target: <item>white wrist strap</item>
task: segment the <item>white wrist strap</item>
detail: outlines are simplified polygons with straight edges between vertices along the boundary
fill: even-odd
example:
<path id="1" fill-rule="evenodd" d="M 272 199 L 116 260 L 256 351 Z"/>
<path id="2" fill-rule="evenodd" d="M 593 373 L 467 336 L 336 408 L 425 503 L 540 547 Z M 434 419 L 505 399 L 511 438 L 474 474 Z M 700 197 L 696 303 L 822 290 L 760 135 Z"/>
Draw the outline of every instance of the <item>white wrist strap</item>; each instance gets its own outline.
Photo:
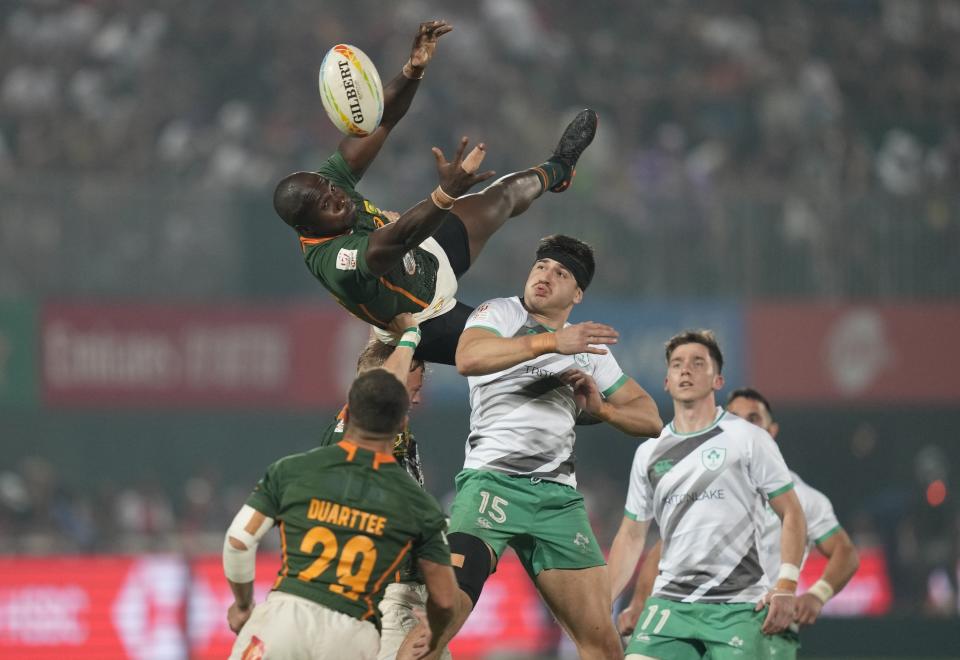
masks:
<path id="1" fill-rule="evenodd" d="M 413 349 L 416 349 L 420 342 L 421 338 L 421 334 L 419 328 L 415 327 L 405 329 L 397 344 L 398 347 L 403 346 Z"/>
<path id="2" fill-rule="evenodd" d="M 781 579 L 789 580 L 795 582 L 799 582 L 800 570 L 795 564 L 783 563 L 780 567 L 778 576 L 778 580 Z"/>
<path id="3" fill-rule="evenodd" d="M 828 582 L 821 578 L 809 588 L 808 593 L 810 593 L 820 600 L 824 605 L 834 594 L 834 590 Z"/>

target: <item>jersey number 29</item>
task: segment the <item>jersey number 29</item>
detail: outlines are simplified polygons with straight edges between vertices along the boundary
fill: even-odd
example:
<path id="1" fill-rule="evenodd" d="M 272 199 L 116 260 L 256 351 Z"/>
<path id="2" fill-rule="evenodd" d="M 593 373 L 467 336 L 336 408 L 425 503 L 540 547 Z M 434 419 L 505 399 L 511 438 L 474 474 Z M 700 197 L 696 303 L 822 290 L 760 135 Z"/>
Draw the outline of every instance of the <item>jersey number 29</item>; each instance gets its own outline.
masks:
<path id="1" fill-rule="evenodd" d="M 364 594 L 377 558 L 377 551 L 372 539 L 363 535 L 354 535 L 344 545 L 336 568 L 337 582 L 329 585 L 330 590 L 352 600 L 357 600 L 360 595 Z M 300 546 L 302 552 L 311 554 L 319 543 L 322 547 L 320 556 L 308 567 L 299 573 L 298 579 L 309 582 L 325 572 L 337 555 L 339 549 L 336 536 L 324 526 L 315 526 L 306 533 Z M 354 574 L 353 569 L 358 554 L 362 556 L 359 568 Z"/>

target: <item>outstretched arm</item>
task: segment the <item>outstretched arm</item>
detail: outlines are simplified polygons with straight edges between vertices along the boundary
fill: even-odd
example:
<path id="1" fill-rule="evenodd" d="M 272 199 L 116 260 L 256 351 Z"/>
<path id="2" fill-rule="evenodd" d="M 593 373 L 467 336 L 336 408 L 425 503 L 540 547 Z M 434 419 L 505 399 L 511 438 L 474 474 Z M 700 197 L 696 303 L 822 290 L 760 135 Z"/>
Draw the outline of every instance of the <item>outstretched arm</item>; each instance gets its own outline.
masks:
<path id="1" fill-rule="evenodd" d="M 365 255 L 368 268 L 375 276 L 381 276 L 400 263 L 405 253 L 417 246 L 436 231 L 453 205 L 452 200 L 446 200 L 443 196 L 459 197 L 476 184 L 493 176 L 493 171 L 476 173 L 485 155 L 485 148 L 482 143 L 477 146 L 464 158 L 464 153 L 468 140 L 464 136 L 452 161 L 446 161 L 444 154 L 436 146 L 432 150 L 436 159 L 442 195 L 435 191 L 430 197 L 403 213 L 398 220 L 381 227 L 371 234 Z"/>
<path id="2" fill-rule="evenodd" d="M 612 544 L 608 562 L 611 591 L 611 602 L 615 602 L 632 577 L 645 545 L 648 521 L 639 521 L 624 515 L 619 529 Z"/>
<path id="3" fill-rule="evenodd" d="M 339 145 L 339 151 L 352 171 L 359 176 L 363 174 L 380 150 L 391 130 L 407 112 L 415 95 L 427 65 L 432 58 L 439 37 L 451 31 L 452 27 L 444 21 L 430 21 L 421 23 L 415 36 L 408 62 L 404 64 L 403 71 L 384 87 L 384 112 L 380 124 L 370 135 L 363 137 L 345 137 Z"/>

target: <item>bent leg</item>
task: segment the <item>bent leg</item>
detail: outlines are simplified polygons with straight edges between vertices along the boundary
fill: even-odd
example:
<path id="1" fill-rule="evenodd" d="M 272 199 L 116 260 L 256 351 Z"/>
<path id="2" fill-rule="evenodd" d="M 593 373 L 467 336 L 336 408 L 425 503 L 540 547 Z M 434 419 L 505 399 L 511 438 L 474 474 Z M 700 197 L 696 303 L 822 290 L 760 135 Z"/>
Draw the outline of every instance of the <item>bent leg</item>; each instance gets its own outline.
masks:
<path id="1" fill-rule="evenodd" d="M 458 301 L 454 308 L 443 314 L 420 323 L 421 341 L 415 352 L 415 357 L 426 362 L 454 365 L 457 345 L 467 319 L 473 311 L 474 308 Z"/>
<path id="2" fill-rule="evenodd" d="M 535 578 L 536 585 L 548 607 L 575 644 L 581 659 L 588 660 L 623 659 L 623 649 L 611 615 L 610 588 L 606 565 L 582 569 L 549 569 L 541 571 Z"/>
<path id="3" fill-rule="evenodd" d="M 506 175 L 479 192 L 461 197 L 455 202 L 452 212 L 460 218 L 467 232 L 469 243 L 471 264 L 474 262 L 491 236 L 509 219 L 525 211 L 535 199 L 543 193 L 543 186 L 540 176 L 532 169 Z"/>

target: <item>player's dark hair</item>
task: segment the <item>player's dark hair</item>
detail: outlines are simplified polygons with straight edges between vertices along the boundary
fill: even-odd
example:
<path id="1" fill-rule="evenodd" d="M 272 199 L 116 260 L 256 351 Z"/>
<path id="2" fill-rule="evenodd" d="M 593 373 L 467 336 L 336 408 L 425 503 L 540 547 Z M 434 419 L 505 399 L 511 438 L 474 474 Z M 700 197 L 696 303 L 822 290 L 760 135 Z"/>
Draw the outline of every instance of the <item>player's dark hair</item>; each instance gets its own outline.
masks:
<path id="1" fill-rule="evenodd" d="M 727 398 L 727 406 L 735 399 L 740 398 L 744 398 L 762 403 L 772 418 L 772 409 L 767 399 L 757 390 L 749 387 L 741 387 L 730 392 Z"/>
<path id="2" fill-rule="evenodd" d="M 580 289 L 585 291 L 592 280 L 595 269 L 595 261 L 592 247 L 581 240 L 566 235 L 556 234 L 541 238 L 536 253 L 536 260 L 548 258 L 561 263 L 574 277 Z"/>
<path id="3" fill-rule="evenodd" d="M 300 227 L 305 227 L 311 224 L 310 220 L 308 202 L 312 188 L 309 184 L 314 182 L 318 175 L 307 172 L 295 172 L 283 178 L 276 186 L 273 198 L 273 205 L 276 212 L 285 223 L 300 232 Z"/>
<path id="4" fill-rule="evenodd" d="M 670 338 L 665 345 L 665 356 L 668 365 L 672 354 L 681 345 L 692 343 L 697 343 L 705 346 L 708 350 L 717 367 L 717 373 L 721 373 L 723 365 L 723 357 L 715 334 L 710 330 L 686 330 Z"/>
<path id="5" fill-rule="evenodd" d="M 382 342 L 375 338 L 372 338 L 363 349 L 358 357 L 357 366 L 357 372 L 358 374 L 371 369 L 382 367 L 386 361 L 393 353 L 396 347 Z M 411 361 L 410 372 L 413 372 L 424 366 L 423 361 L 415 358 Z"/>
<path id="6" fill-rule="evenodd" d="M 348 395 L 349 425 L 375 435 L 391 436 L 401 431 L 409 408 L 409 398 L 405 387 L 395 376 L 383 369 L 377 368 L 362 373 L 354 380 Z"/>

